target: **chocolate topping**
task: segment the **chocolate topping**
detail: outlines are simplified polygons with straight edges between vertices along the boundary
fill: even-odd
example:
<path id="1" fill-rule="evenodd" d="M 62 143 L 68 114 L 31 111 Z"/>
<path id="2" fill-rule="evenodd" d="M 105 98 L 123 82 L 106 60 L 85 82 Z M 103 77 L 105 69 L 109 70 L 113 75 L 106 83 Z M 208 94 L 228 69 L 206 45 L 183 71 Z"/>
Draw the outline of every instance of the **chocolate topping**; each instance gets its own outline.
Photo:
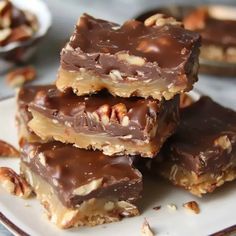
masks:
<path id="1" fill-rule="evenodd" d="M 232 159 L 236 160 L 236 112 L 229 109 L 225 108 L 214 102 L 209 97 L 202 97 L 199 101 L 181 110 L 181 121 L 176 133 L 168 139 L 162 151 L 163 157 L 163 161 L 170 160 L 179 164 L 188 170 L 193 171 L 199 174 L 210 172 L 215 173 L 219 172 L 223 167 L 230 163 Z"/>
<path id="2" fill-rule="evenodd" d="M 146 99 L 134 97 L 127 99 L 118 97 L 114 97 L 104 91 L 91 96 L 76 96 L 73 92 L 69 90 L 65 93 L 61 92 L 53 88 L 48 91 L 39 91 L 33 103 L 30 104 L 30 109 L 37 111 L 49 118 L 56 120 L 60 123 L 65 124 L 66 121 L 76 132 L 96 133 L 99 132 L 105 132 L 112 136 L 121 136 L 132 135 L 132 139 L 139 139 L 144 140 L 152 138 L 151 133 L 152 129 L 157 126 L 159 120 L 169 114 L 177 115 L 178 111 L 178 97 L 177 97 L 170 101 L 156 101 L 153 99 Z M 124 125 L 121 123 L 124 116 L 128 117 L 128 124 Z M 105 124 L 102 121 L 102 116 L 108 117 L 109 122 Z M 170 122 L 169 120 L 165 119 L 160 122 Z M 105 112 L 102 111 L 104 107 L 107 108 Z"/>
<path id="3" fill-rule="evenodd" d="M 75 49 L 79 48 L 82 51 L 86 53 L 106 53 L 115 54 L 122 51 L 130 52 L 129 54 L 145 58 L 149 62 L 157 62 L 160 67 L 167 68 L 175 67 L 182 63 L 185 59 L 192 47 L 192 40 L 198 39 L 198 35 L 186 30 L 179 26 L 167 25 L 164 27 L 147 27 L 141 22 L 130 20 L 120 26 L 116 24 L 98 19 L 93 18 L 87 15 L 83 15 L 80 19 L 79 25 L 77 25 L 74 40 L 70 41 L 70 46 Z M 184 52 L 181 51 L 185 48 Z"/>
<path id="4" fill-rule="evenodd" d="M 187 30 L 179 26 L 169 25 L 150 27 L 145 26 L 141 21 L 130 20 L 121 25 L 94 18 L 85 13 L 81 18 L 69 43 L 69 50 L 68 46 L 63 49 L 61 55 L 61 65 L 64 70 L 77 71 L 81 68 L 92 70 L 103 77 L 108 75 L 112 69 L 120 71 L 123 76 L 123 83 L 129 77 L 145 80 L 149 79 L 154 80 L 161 78 L 172 81 L 182 74 L 189 74 L 192 69 L 193 62 L 198 57 L 198 48 L 200 45 L 200 39 L 198 34 Z M 144 64 L 140 65 L 128 63 L 126 60 L 119 60 L 119 54 L 125 54 L 140 57 L 144 59 Z"/>
<path id="5" fill-rule="evenodd" d="M 132 166 L 133 161 L 131 157 L 119 156 L 110 158 L 97 151 L 90 151 L 76 148 L 71 145 L 63 144 L 59 142 L 52 142 L 43 144 L 37 143 L 26 144 L 23 148 L 22 157 L 22 161 L 32 169 L 36 173 L 48 182 L 56 191 L 59 197 L 64 204 L 69 207 L 74 207 L 86 200 L 93 198 L 102 198 L 131 201 L 135 201 L 140 197 L 140 193 L 142 189 L 142 177 L 139 171 L 134 169 Z M 86 195 L 77 195 L 72 193 L 78 188 L 102 177 L 102 185 Z M 33 153 L 33 157 L 28 158 L 31 153 Z"/>
<path id="6" fill-rule="evenodd" d="M 55 86 L 49 85 L 43 85 L 41 86 L 30 86 L 22 87 L 19 91 L 17 98 L 17 101 L 18 109 L 20 112 L 23 119 L 26 125 L 32 118 L 32 116 L 30 112 L 28 112 L 28 107 L 29 103 L 33 101 L 38 91 L 47 91 L 51 88 L 55 88 Z"/>

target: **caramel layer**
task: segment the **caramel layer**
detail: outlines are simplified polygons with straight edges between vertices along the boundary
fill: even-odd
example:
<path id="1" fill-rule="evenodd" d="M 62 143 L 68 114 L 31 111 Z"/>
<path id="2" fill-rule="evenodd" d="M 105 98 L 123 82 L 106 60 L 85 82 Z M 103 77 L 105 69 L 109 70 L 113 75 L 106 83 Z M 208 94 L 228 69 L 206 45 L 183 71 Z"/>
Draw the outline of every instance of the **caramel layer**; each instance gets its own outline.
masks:
<path id="1" fill-rule="evenodd" d="M 75 132 L 73 128 L 57 123 L 35 111 L 32 111 L 33 119 L 29 122 L 29 126 L 42 140 L 46 141 L 55 140 L 60 141 L 64 143 L 71 143 L 79 148 L 90 149 L 96 149 L 101 150 L 106 155 L 111 156 L 115 154 L 136 155 L 140 155 L 144 157 L 154 157 L 159 150 L 162 145 L 169 135 L 173 128 L 171 124 L 162 128 L 161 136 L 157 138 L 154 138 L 151 142 L 147 142 L 139 140 L 134 139 L 128 135 L 126 136 L 121 136 L 113 137 L 103 133 L 99 134 L 88 134 L 80 132 Z"/>

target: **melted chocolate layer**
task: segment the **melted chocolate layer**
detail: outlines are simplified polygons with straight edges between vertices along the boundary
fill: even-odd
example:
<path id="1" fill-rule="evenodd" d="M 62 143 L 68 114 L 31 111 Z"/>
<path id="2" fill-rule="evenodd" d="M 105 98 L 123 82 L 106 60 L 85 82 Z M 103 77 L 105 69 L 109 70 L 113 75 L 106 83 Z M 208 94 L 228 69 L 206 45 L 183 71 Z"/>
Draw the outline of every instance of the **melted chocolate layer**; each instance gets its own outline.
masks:
<path id="1" fill-rule="evenodd" d="M 163 161 L 167 161 L 168 160 L 174 163 L 177 163 L 185 168 L 198 174 L 207 173 L 216 173 L 218 172 L 233 160 L 236 161 L 236 112 L 229 109 L 225 108 L 214 102 L 209 97 L 202 97 L 199 101 L 183 109 L 180 114 L 181 118 L 180 124 L 175 134 L 169 138 L 167 142 L 166 142 L 162 151 Z M 217 145 L 216 140 L 225 135 L 231 144 L 231 147 L 223 148 L 219 145 Z"/>
<path id="2" fill-rule="evenodd" d="M 139 171 L 132 167 L 133 158 L 125 156 L 109 157 L 97 151 L 89 151 L 76 148 L 71 145 L 63 144 L 59 142 L 51 142 L 42 144 L 36 143 L 27 144 L 23 147 L 22 156 L 22 161 L 51 185 L 56 191 L 63 204 L 69 207 L 74 207 L 86 200 L 93 198 L 103 198 L 129 201 L 131 202 L 135 201 L 140 197 L 140 193 L 142 189 L 142 177 Z M 86 195 L 76 195 L 72 192 L 78 188 L 100 178 L 103 178 L 101 186 Z"/>
<path id="3" fill-rule="evenodd" d="M 129 77 L 141 79 L 147 79 L 156 80 L 161 78 L 169 81 L 167 82 L 175 82 L 176 78 L 182 74 L 190 74 L 194 63 L 198 57 L 200 42 L 200 36 L 196 33 L 186 30 L 180 26 L 168 25 L 163 26 L 147 27 L 141 22 L 133 20 L 129 20 L 120 26 L 114 23 L 94 18 L 85 13 L 81 18 L 69 43 L 70 49 L 66 47 L 62 50 L 61 57 L 61 64 L 62 68 L 71 71 L 77 71 L 81 68 L 91 70 L 105 78 L 111 70 L 117 70 L 121 72 L 123 80 L 119 82 L 124 82 Z M 130 55 L 141 57 L 146 61 L 143 65 L 139 65 L 131 64 L 124 60 L 119 60 L 117 57 L 119 53 L 126 53 Z"/>
<path id="4" fill-rule="evenodd" d="M 76 132 L 95 133 L 106 133 L 112 136 L 121 136 L 132 135 L 132 139 L 146 140 L 152 138 L 151 132 L 157 125 L 162 125 L 169 122 L 173 123 L 178 123 L 178 96 L 170 101 L 162 101 L 160 102 L 153 99 L 146 99 L 134 97 L 127 99 L 118 97 L 114 97 L 104 91 L 91 96 L 76 96 L 73 92 L 68 90 L 66 93 L 59 92 L 56 88 L 52 88 L 48 92 L 42 91 L 38 92 L 34 102 L 30 104 L 30 109 L 37 111 L 49 118 L 56 120 L 61 123 L 73 128 Z M 107 111 L 104 115 L 110 118 L 109 123 L 105 124 L 102 121 L 101 109 L 104 105 L 108 107 Z M 126 115 L 129 119 L 129 125 L 122 125 L 122 115 Z M 115 110 L 115 107 L 120 106 L 121 104 L 123 108 Z M 94 118 L 94 113 L 98 115 L 98 120 Z M 162 117 L 166 117 L 166 116 L 170 118 L 162 120 Z M 124 108 L 125 111 L 121 110 Z M 160 124 L 158 122 L 160 119 Z"/>

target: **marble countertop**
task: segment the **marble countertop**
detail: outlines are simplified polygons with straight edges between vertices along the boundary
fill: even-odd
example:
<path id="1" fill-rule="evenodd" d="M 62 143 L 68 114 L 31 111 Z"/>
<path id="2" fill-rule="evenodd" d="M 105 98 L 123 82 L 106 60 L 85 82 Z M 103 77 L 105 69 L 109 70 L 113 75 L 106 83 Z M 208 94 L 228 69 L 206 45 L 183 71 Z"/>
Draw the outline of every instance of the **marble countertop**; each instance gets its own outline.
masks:
<path id="1" fill-rule="evenodd" d="M 38 78 L 33 84 L 44 84 L 49 83 L 55 80 L 57 71 L 59 64 L 59 56 L 60 50 L 64 45 L 73 30 L 74 25 L 77 20 L 78 16 L 85 12 L 98 17 L 121 23 L 127 19 L 132 18 L 145 10 L 148 10 L 159 5 L 175 3 L 185 3 L 189 5 L 190 1 L 177 1 L 161 0 L 157 1 L 141 0 L 85 0 L 69 0 L 65 1 L 59 0 L 45 0 L 51 10 L 53 18 L 53 22 L 52 27 L 47 36 L 40 45 L 36 55 L 34 57 L 29 63 L 33 65 L 37 68 Z M 236 109 L 236 78 L 219 77 L 202 75 L 200 73 L 198 83 L 194 86 L 203 94 L 209 95 L 218 102 L 226 106 Z M 14 94 L 14 91 L 6 86 L 4 80 L 4 76 L 0 74 L 0 98 L 6 97 Z M 0 235 L 12 235 L 5 228 L 0 225 Z M 220 1 L 191 1 L 191 3 L 196 4 L 201 2 L 206 3 L 220 3 Z M 227 4 L 231 4 L 235 3 L 235 0 L 225 0 L 221 3 Z"/>

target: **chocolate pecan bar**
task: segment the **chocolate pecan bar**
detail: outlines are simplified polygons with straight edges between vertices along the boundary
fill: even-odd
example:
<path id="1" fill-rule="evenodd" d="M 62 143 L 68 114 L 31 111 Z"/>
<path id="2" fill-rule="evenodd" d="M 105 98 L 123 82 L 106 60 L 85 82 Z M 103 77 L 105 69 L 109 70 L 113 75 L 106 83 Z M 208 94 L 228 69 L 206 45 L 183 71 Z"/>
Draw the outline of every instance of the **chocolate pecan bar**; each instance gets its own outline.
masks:
<path id="1" fill-rule="evenodd" d="M 104 154 L 109 155 L 120 154 L 141 155 L 144 157 L 152 157 L 157 153 L 164 142 L 174 131 L 179 119 L 179 99 L 178 95 L 174 99 L 167 101 L 159 101 L 152 99 L 146 99 L 134 97 L 129 99 L 125 98 L 115 97 L 105 92 L 101 92 L 91 96 L 77 96 L 70 90 L 65 93 L 61 92 L 54 88 L 46 92 L 42 90 L 38 92 L 34 101 L 29 106 L 33 118 L 29 123 L 29 127 L 40 137 L 46 141 L 53 139 L 66 143 L 71 143 L 80 148 L 90 149 L 89 148 L 102 150 Z"/>
<path id="2" fill-rule="evenodd" d="M 202 38 L 201 57 L 204 59 L 214 60 L 215 61 L 236 62 L 236 25 L 235 10 L 232 12 L 230 8 L 225 7 L 221 6 L 211 6 L 207 7 L 201 7 L 197 8 L 184 18 L 184 24 L 187 29 L 193 30 L 200 33 Z"/>
<path id="3" fill-rule="evenodd" d="M 151 172 L 158 173 L 168 179 L 174 184 L 183 187 L 188 190 L 193 194 L 199 196 L 206 193 L 211 192 L 226 182 L 234 180 L 236 177 L 236 112 L 226 108 L 214 102 L 209 97 L 203 97 L 197 102 L 185 108 L 183 108 L 180 114 L 181 119 L 179 127 L 174 135 L 170 137 L 163 147 L 160 156 L 161 158 L 152 159 L 151 164 Z"/>
<path id="4" fill-rule="evenodd" d="M 32 187 L 38 198 L 44 206 L 51 221 L 59 227 L 66 228 L 87 225 L 92 226 L 117 221 L 125 217 L 137 216 L 139 213 L 138 209 L 134 203 L 140 198 L 142 189 L 142 174 L 131 165 L 133 161 L 131 157 L 119 156 L 110 158 L 98 151 L 90 151 L 76 148 L 71 145 L 54 141 L 49 143 L 25 143 L 22 150 L 21 167 L 21 172 Z"/>
<path id="5" fill-rule="evenodd" d="M 56 83 L 58 89 L 62 91 L 68 88 L 72 88 L 76 94 L 80 96 L 93 93 L 105 88 L 112 94 L 122 97 L 138 96 L 147 98 L 152 97 L 159 100 L 163 98 L 170 99 L 176 94 L 186 91 L 191 90 L 193 83 L 197 80 L 198 62 L 198 58 L 200 42 L 200 36 L 196 33 L 184 29 L 180 23 L 171 18 L 166 18 L 159 14 L 148 18 L 144 23 L 133 20 L 129 20 L 122 25 L 94 18 L 86 14 L 84 14 L 77 23 L 74 33 L 61 53 L 61 65 Z"/>

